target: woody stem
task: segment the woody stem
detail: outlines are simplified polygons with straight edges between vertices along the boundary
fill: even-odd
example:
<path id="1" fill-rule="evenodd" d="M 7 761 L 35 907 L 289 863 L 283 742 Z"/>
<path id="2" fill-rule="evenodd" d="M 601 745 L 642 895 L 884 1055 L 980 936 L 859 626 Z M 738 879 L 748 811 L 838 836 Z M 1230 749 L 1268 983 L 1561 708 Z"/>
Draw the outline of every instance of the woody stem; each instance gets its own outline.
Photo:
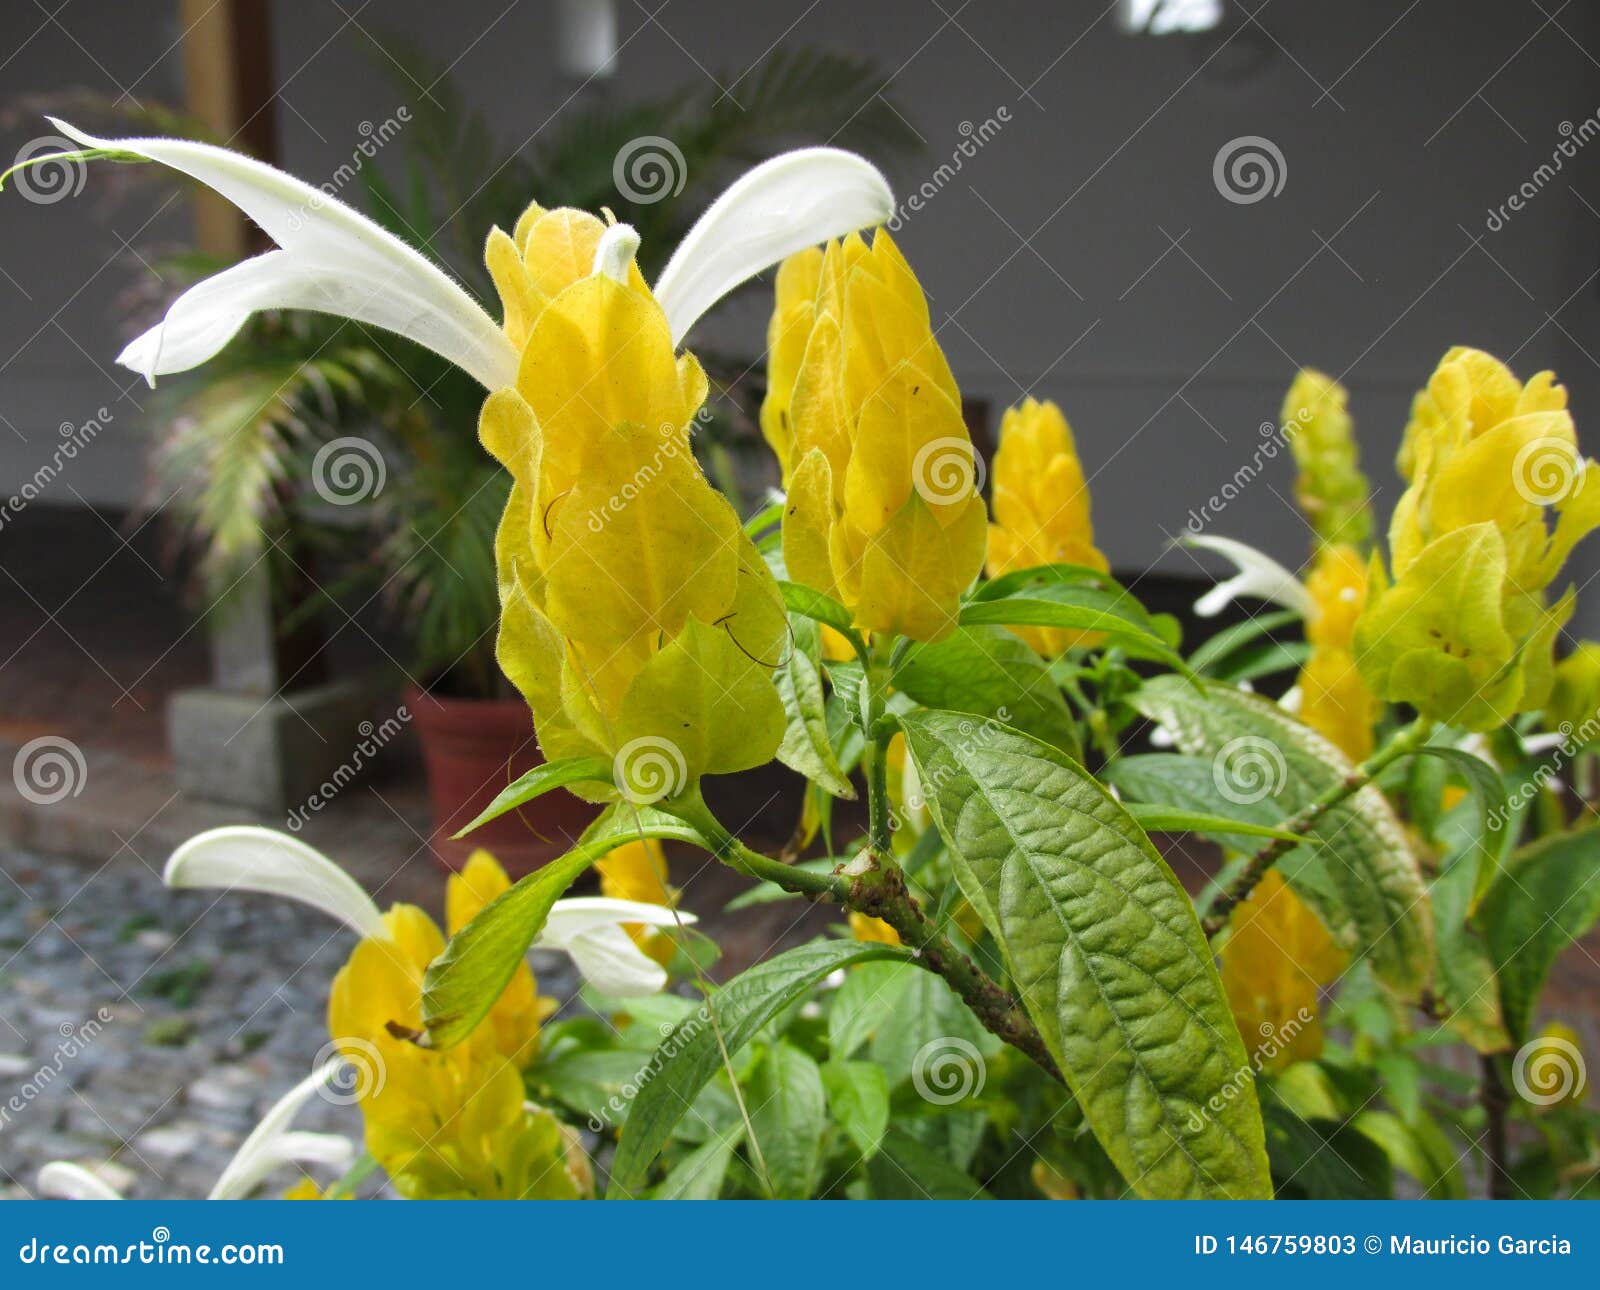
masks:
<path id="1" fill-rule="evenodd" d="M 1041 1036 L 1018 1001 L 945 936 L 925 914 L 909 890 L 898 866 L 869 851 L 830 874 L 817 874 L 786 865 L 749 848 L 730 834 L 707 808 L 697 788 L 660 805 L 699 832 L 718 859 L 742 873 L 818 901 L 828 901 L 887 922 L 915 954 L 920 965 L 942 977 L 990 1032 L 1023 1052 L 1058 1081 L 1063 1079 Z"/>
<path id="2" fill-rule="evenodd" d="M 1412 753 L 1426 741 L 1433 729 L 1433 722 L 1421 718 L 1395 734 L 1383 748 L 1319 796 L 1281 828 L 1297 837 L 1275 839 L 1253 855 L 1233 880 L 1215 899 L 1201 925 L 1207 937 L 1214 937 L 1227 926 L 1232 910 L 1247 897 L 1278 860 L 1301 844 L 1318 822 L 1330 811 L 1370 784 L 1388 766 Z"/>

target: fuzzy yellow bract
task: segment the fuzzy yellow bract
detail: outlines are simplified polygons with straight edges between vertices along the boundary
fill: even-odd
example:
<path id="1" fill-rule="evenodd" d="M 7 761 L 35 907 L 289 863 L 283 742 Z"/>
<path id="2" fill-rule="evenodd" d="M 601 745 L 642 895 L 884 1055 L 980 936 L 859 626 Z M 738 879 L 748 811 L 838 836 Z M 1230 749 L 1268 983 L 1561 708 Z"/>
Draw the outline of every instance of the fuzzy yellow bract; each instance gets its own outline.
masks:
<path id="1" fill-rule="evenodd" d="M 596 862 L 602 895 L 611 898 L 676 908 L 680 892 L 669 884 L 669 870 L 666 857 L 659 841 L 655 839 L 641 839 L 623 844 Z M 672 938 L 659 929 L 639 924 L 624 924 L 624 929 L 644 953 L 665 967 L 671 960 L 676 949 Z"/>
<path id="2" fill-rule="evenodd" d="M 1090 496 L 1069 423 L 1055 403 L 1030 398 L 1004 415 L 992 470 L 992 504 L 995 517 L 988 534 L 987 571 L 992 578 L 1020 569 L 1055 563 L 1081 565 L 1106 573 L 1109 563 L 1095 545 L 1090 512 Z M 1100 633 L 1079 633 L 1046 628 L 1018 628 L 1018 632 L 1040 653 L 1051 657 L 1077 645 L 1092 645 L 1103 639 Z"/>
<path id="3" fill-rule="evenodd" d="M 1410 484 L 1394 509 L 1389 532 L 1390 570 L 1374 559 L 1367 610 L 1356 628 L 1356 656 L 1363 677 L 1376 696 L 1413 705 L 1422 715 L 1471 730 L 1487 730 L 1546 703 L 1553 680 L 1553 639 L 1572 612 L 1572 594 L 1548 604 L 1546 593 L 1576 542 L 1600 525 L 1600 486 L 1580 453 L 1564 390 L 1547 371 L 1522 384 L 1498 361 L 1478 350 L 1450 350 L 1415 401 L 1398 464 Z"/>
<path id="4" fill-rule="evenodd" d="M 595 269 L 605 226 L 591 215 L 530 208 L 513 235 L 492 234 L 487 257 L 504 305 L 506 332 L 522 353 L 516 385 L 491 393 L 480 415 L 480 438 L 515 480 L 495 543 L 502 609 L 497 654 L 502 668 L 529 703 L 546 757 L 612 756 L 627 779 L 630 748 L 653 748 L 672 764 L 664 788 L 681 792 L 703 774 L 742 770 L 771 760 L 784 731 L 783 708 L 769 677 L 786 649 L 786 617 L 776 583 L 728 502 L 710 486 L 692 454 L 689 431 L 707 395 L 706 377 L 692 354 L 675 355 L 667 318 L 631 262 L 621 281 Z M 661 795 L 659 783 L 618 784 L 635 801 Z"/>
<path id="5" fill-rule="evenodd" d="M 1300 719 L 1338 746 L 1352 761 L 1361 762 L 1371 755 L 1374 747 L 1374 728 L 1382 707 L 1363 682 L 1353 652 L 1355 627 L 1367 601 L 1367 568 L 1359 553 L 1351 546 L 1324 545 L 1304 583 L 1315 608 L 1305 624 L 1311 651 L 1296 681 L 1301 695 Z"/>
<path id="6" fill-rule="evenodd" d="M 1358 449 L 1346 407 L 1349 395 L 1341 384 L 1325 374 L 1310 368 L 1299 371 L 1284 401 L 1280 423 L 1300 470 L 1295 483 L 1296 500 L 1321 543 L 1362 547 L 1371 539 L 1372 523 L 1369 505 L 1369 483 L 1358 464 Z"/>
<path id="7" fill-rule="evenodd" d="M 855 940 L 866 943 L 878 943 L 897 946 L 902 943 L 899 933 L 889 924 L 882 919 L 855 911 L 851 911 L 848 916 L 848 922 L 851 933 Z"/>
<path id="8" fill-rule="evenodd" d="M 547 1011 L 524 964 L 486 1020 L 465 1042 L 443 1051 L 420 1047 L 410 1038 L 422 1032 L 422 984 L 427 965 L 444 949 L 445 937 L 423 909 L 399 903 L 383 915 L 388 937 L 362 939 L 333 981 L 328 1008 L 329 1032 L 353 1069 L 368 1149 L 403 1195 L 412 1198 L 560 1198 L 586 1194 L 589 1167 L 581 1149 L 551 1114 L 526 1102 L 521 1069 L 536 1052 L 538 1024 Z M 452 933 L 509 884 L 504 872 L 485 852 L 478 852 L 452 881 L 446 896 Z"/>
<path id="9" fill-rule="evenodd" d="M 933 334 L 926 300 L 913 273 L 887 233 L 879 229 L 870 245 L 858 235 L 791 257 L 780 273 L 778 301 L 769 335 L 773 348 L 763 428 L 783 464 L 789 497 L 783 527 L 784 556 L 790 577 L 842 602 L 860 629 L 936 642 L 955 629 L 961 595 L 982 568 L 987 516 L 976 486 L 976 464 L 953 375 Z"/>
<path id="10" fill-rule="evenodd" d="M 1249 896 L 1233 909 L 1227 938 L 1219 954 L 1222 983 L 1229 1005 L 1256 1070 L 1278 1072 L 1295 1061 L 1313 1058 L 1321 1053 L 1323 1040 L 1318 999 L 1318 988 L 1335 980 L 1347 961 L 1315 914 L 1298 898 L 1275 869 L 1267 872 Z"/>

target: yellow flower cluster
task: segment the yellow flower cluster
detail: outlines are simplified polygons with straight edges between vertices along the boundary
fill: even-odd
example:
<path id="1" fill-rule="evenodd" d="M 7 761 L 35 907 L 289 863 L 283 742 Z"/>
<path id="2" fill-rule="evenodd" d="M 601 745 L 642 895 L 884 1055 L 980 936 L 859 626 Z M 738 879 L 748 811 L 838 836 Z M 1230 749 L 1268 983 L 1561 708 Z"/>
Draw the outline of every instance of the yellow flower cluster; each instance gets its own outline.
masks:
<path id="1" fill-rule="evenodd" d="M 1321 543 L 1363 547 L 1370 541 L 1372 528 L 1368 480 L 1359 468 L 1358 448 L 1346 407 L 1348 396 L 1344 387 L 1327 375 L 1310 368 L 1299 371 L 1284 401 L 1280 421 L 1300 470 L 1295 484 L 1296 499 Z"/>
<path id="2" fill-rule="evenodd" d="M 783 710 L 769 676 L 786 649 L 786 615 L 775 582 L 728 502 L 706 480 L 690 448 L 690 429 L 708 392 L 704 372 L 691 354 L 675 355 L 668 321 L 631 260 L 632 247 L 591 214 L 531 207 L 511 234 L 492 233 L 486 257 L 504 306 L 506 334 L 523 353 L 515 386 L 493 392 L 482 409 L 479 437 L 515 480 L 495 543 L 502 609 L 497 652 L 502 668 L 529 703 L 546 757 L 614 755 L 640 743 L 672 745 L 670 791 L 679 791 L 702 774 L 732 772 L 769 761 L 783 735 Z"/>
<path id="3" fill-rule="evenodd" d="M 976 488 L 976 464 L 955 381 L 933 333 L 927 303 L 915 276 L 887 233 L 879 229 L 870 245 L 858 235 L 789 257 L 780 272 L 770 339 L 772 360 L 762 426 L 784 465 L 789 500 L 782 533 L 789 577 L 839 600 L 864 630 L 935 642 L 955 629 L 961 595 L 983 566 L 987 514 Z"/>
<path id="4" fill-rule="evenodd" d="M 1220 972 L 1227 1000 L 1256 1069 L 1276 1073 L 1295 1061 L 1317 1057 L 1323 1044 L 1318 997 L 1319 988 L 1333 981 L 1343 969 L 1347 957 L 1334 943 L 1320 921 L 1274 869 L 1267 872 L 1248 897 L 1232 910 L 1227 938 L 1220 952 Z"/>
<path id="5" fill-rule="evenodd" d="M 1375 726 L 1381 706 L 1363 682 L 1353 654 L 1355 627 L 1367 601 L 1367 565 L 1355 548 L 1345 545 L 1326 545 L 1320 551 L 1305 584 L 1314 608 L 1305 625 L 1311 651 L 1296 680 L 1301 696 L 1300 719 L 1338 746 L 1352 761 L 1361 762 L 1373 752 Z"/>
<path id="6" fill-rule="evenodd" d="M 398 903 L 383 916 L 389 937 L 362 939 L 334 980 L 328 1008 L 329 1031 L 352 1068 L 366 1131 L 366 1147 L 403 1195 L 413 1198 L 562 1198 L 587 1194 L 593 1189 L 589 1165 L 580 1145 L 553 1115 L 526 1102 L 521 1071 L 536 1055 L 539 1025 L 553 1005 L 538 996 L 531 970 L 523 963 L 484 1021 L 465 1042 L 442 1052 L 413 1043 L 422 1026 L 422 984 L 427 965 L 443 951 L 446 937 L 421 908 Z M 510 885 L 506 874 L 487 852 L 478 851 L 447 888 L 448 928 L 454 933 Z"/>
<path id="7" fill-rule="evenodd" d="M 1070 426 L 1057 405 L 1028 398 L 1022 405 L 1008 410 L 1003 418 L 992 473 L 992 505 L 995 519 L 988 533 L 987 570 L 992 578 L 1017 570 L 1053 563 L 1073 564 L 1108 572 L 1108 561 L 1094 544 L 1089 492 Z M 1017 630 L 1041 655 L 1055 656 L 1076 645 L 1092 645 L 1102 638 L 1098 633 L 1078 633 L 1048 628 L 1022 628 Z"/>
<path id="8" fill-rule="evenodd" d="M 1389 533 L 1390 573 L 1374 560 L 1368 607 L 1356 629 L 1356 653 L 1362 676 L 1378 697 L 1411 705 L 1428 717 L 1473 730 L 1489 730 L 1520 712 L 1543 707 L 1551 690 L 1553 637 L 1572 612 L 1572 594 L 1547 605 L 1545 593 L 1576 543 L 1600 524 L 1600 490 L 1579 450 L 1564 390 L 1547 371 L 1521 384 L 1501 362 L 1480 351 L 1459 348 L 1449 351 L 1415 401 L 1398 462 L 1409 486 L 1394 509 Z"/>

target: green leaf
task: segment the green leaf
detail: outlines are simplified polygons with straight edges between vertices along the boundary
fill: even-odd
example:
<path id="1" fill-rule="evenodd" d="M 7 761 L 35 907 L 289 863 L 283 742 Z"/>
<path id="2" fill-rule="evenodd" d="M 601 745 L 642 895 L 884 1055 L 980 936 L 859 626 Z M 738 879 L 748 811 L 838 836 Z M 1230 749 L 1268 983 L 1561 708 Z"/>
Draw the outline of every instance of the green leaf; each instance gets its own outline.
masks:
<path id="1" fill-rule="evenodd" d="M 884 1200 L 987 1200 L 993 1198 L 980 1183 L 919 1142 L 899 1126 L 888 1129 L 879 1152 L 868 1165 L 874 1198 Z"/>
<path id="2" fill-rule="evenodd" d="M 1291 851 L 1276 864 L 1289 884 L 1314 909 L 1337 943 L 1355 959 L 1366 959 L 1388 987 L 1413 999 L 1427 983 L 1432 961 L 1432 920 L 1420 866 L 1400 823 L 1379 787 L 1367 786 L 1324 814 L 1308 834 L 1308 844 Z M 1355 773 L 1355 768 L 1333 744 L 1262 697 L 1209 681 L 1197 688 L 1174 676 L 1148 681 L 1130 700 L 1141 713 L 1172 731 L 1183 752 L 1210 757 L 1216 791 L 1245 804 L 1269 803 L 1285 824 Z"/>
<path id="3" fill-rule="evenodd" d="M 1002 728 L 988 728 L 979 739 L 961 731 L 966 720 L 949 713 L 918 712 L 900 719 L 933 817 L 948 847 L 961 889 L 999 942 L 1022 1000 L 1064 1073 L 1096 1137 L 1136 1193 L 1150 1197 L 1267 1197 L 1271 1194 L 1261 1121 L 1249 1062 L 1224 997 L 1212 955 L 1185 892 L 1137 824 L 1097 781 L 1055 749 Z"/>
<path id="4" fill-rule="evenodd" d="M 1423 1199 L 1466 1199 L 1466 1190 L 1455 1155 L 1441 1133 L 1436 1138 L 1419 1132 L 1390 1112 L 1367 1110 L 1357 1115 L 1351 1122 L 1353 1128 L 1379 1146 L 1393 1165 L 1402 1170 L 1423 1186 Z M 1443 1156 L 1437 1153 L 1442 1146 Z"/>
<path id="5" fill-rule="evenodd" d="M 942 977 L 926 972 L 907 974 L 907 982 L 893 1010 L 878 1025 L 867 1053 L 871 1061 L 884 1070 L 891 1090 L 898 1090 L 918 1076 L 942 1095 L 965 1091 L 958 1101 L 977 1094 L 987 1073 L 984 1058 L 1001 1046 Z"/>
<path id="6" fill-rule="evenodd" d="M 857 1147 L 863 1159 L 871 1159 L 879 1149 L 888 1126 L 890 1109 L 888 1081 L 882 1068 L 872 1062 L 831 1060 L 820 1068 L 830 1114 Z"/>
<path id="7" fill-rule="evenodd" d="M 613 782 L 613 768 L 610 761 L 599 758 L 574 758 L 542 763 L 528 771 L 499 793 L 487 808 L 470 823 L 453 835 L 453 839 L 460 839 L 484 824 L 552 790 L 577 782 L 588 781 L 609 784 Z"/>
<path id="8" fill-rule="evenodd" d="M 1187 671 L 1187 665 L 1158 631 L 1158 625 L 1131 598 L 1080 587 L 1062 586 L 1039 588 L 1034 594 L 968 602 L 962 606 L 959 619 L 961 626 L 1032 626 L 1102 632 L 1136 656 L 1158 659 L 1178 671 Z"/>
<path id="9" fill-rule="evenodd" d="M 1001 599 L 1012 596 L 1029 587 L 1056 585 L 1079 585 L 1126 593 L 1119 583 L 1108 574 L 1088 566 L 1063 563 L 1054 563 L 1015 570 L 979 584 L 970 597 L 974 601 Z"/>
<path id="10" fill-rule="evenodd" d="M 991 717 L 1059 748 L 1081 762 L 1082 751 L 1073 717 L 1049 672 L 1049 666 L 1016 634 L 999 627 L 959 629 L 938 643 L 917 645 L 909 649 L 891 679 L 891 686 L 924 706 Z"/>
<path id="11" fill-rule="evenodd" d="M 1481 901 L 1473 920 L 1483 931 L 1498 973 L 1505 1022 L 1514 1043 L 1524 1042 L 1549 970 L 1560 952 L 1595 925 L 1600 916 L 1600 824 L 1544 839 L 1513 853 Z"/>
<path id="12" fill-rule="evenodd" d="M 788 651 L 788 661 L 775 672 L 775 683 L 787 717 L 785 733 L 776 755 L 782 763 L 836 797 L 855 799 L 856 791 L 840 766 L 830 738 L 821 679 L 817 666 L 804 650 L 793 648 Z"/>
<path id="13" fill-rule="evenodd" d="M 849 971 L 832 1001 L 828 1018 L 830 1051 L 835 1060 L 850 1058 L 895 1012 L 910 983 L 920 970 L 908 964 L 891 962 L 864 964 Z"/>
<path id="14" fill-rule="evenodd" d="M 817 1063 L 801 1049 L 780 1040 L 767 1050 L 750 1083 L 748 1100 L 752 1132 L 775 1199 L 807 1199 L 815 1189 L 821 1169 L 821 1142 L 826 1123 L 826 1100 L 822 1075 Z"/>
<path id="15" fill-rule="evenodd" d="M 1146 832 L 1188 832 L 1206 835 L 1214 838 L 1242 836 L 1299 841 L 1298 835 L 1278 828 L 1216 814 L 1191 811 L 1142 803 L 1125 803 L 1127 811 Z"/>
<path id="16" fill-rule="evenodd" d="M 1476 802 L 1480 813 L 1481 836 L 1478 842 L 1478 855 L 1473 886 L 1473 904 L 1480 900 L 1495 876 L 1500 845 L 1500 835 L 1510 814 L 1505 785 L 1500 772 L 1481 757 L 1463 749 L 1437 744 L 1426 744 L 1416 749 L 1416 755 L 1438 759 L 1460 774 Z"/>
<path id="17" fill-rule="evenodd" d="M 1447 1014 L 1445 1026 L 1479 1053 L 1501 1052 L 1511 1044 L 1502 1019 L 1500 990 L 1487 942 L 1468 920 L 1478 861 L 1469 849 L 1450 858 L 1445 868 L 1429 885 L 1429 898 L 1434 917 L 1435 963 L 1435 994 Z"/>
<path id="18" fill-rule="evenodd" d="M 691 828 L 659 813 L 640 810 L 602 815 L 573 849 L 515 884 L 489 904 L 448 942 L 443 953 L 430 964 L 423 979 L 423 1022 L 434 1047 L 447 1049 L 467 1037 L 493 1006 L 543 926 L 554 903 L 586 868 L 624 841 L 639 837 L 669 838 L 711 849 Z"/>
<path id="19" fill-rule="evenodd" d="M 1220 792 L 1214 759 L 1173 753 L 1156 753 L 1120 757 L 1103 768 L 1100 777 L 1140 804 L 1140 809 L 1166 809 L 1247 821 L 1259 828 L 1273 828 L 1282 822 L 1282 813 L 1269 799 L 1258 802 L 1230 800 Z M 1253 840 L 1259 834 L 1242 832 L 1211 835 L 1214 840 L 1231 851 L 1248 853 L 1260 845 Z"/>
<path id="20" fill-rule="evenodd" d="M 786 607 L 789 611 L 830 626 L 848 636 L 854 633 L 850 613 L 844 606 L 822 593 L 800 584 L 779 580 L 778 585 Z"/>
<path id="21" fill-rule="evenodd" d="M 672 1168 L 653 1194 L 656 1200 L 713 1200 L 719 1197 L 735 1150 L 746 1133 L 742 1122 L 713 1137 L 687 1155 Z"/>
<path id="22" fill-rule="evenodd" d="M 1393 1190 L 1392 1170 L 1385 1150 L 1350 1125 L 1334 1121 L 1306 1120 L 1281 1105 L 1269 1100 L 1264 1107 L 1268 1147 L 1272 1161 L 1272 1172 L 1279 1199 L 1373 1200 L 1390 1198 Z"/>
<path id="23" fill-rule="evenodd" d="M 1214 674 L 1227 667 L 1227 661 L 1231 655 L 1247 646 L 1261 644 L 1261 639 L 1282 628 L 1301 623 L 1301 614 L 1286 610 L 1256 616 L 1229 627 L 1208 638 L 1189 655 L 1190 667 L 1197 673 Z"/>
<path id="24" fill-rule="evenodd" d="M 722 1067 L 724 1050 L 730 1059 L 776 1015 L 797 1001 L 829 973 L 859 963 L 892 959 L 910 962 L 910 954 L 897 947 L 840 940 L 808 944 L 754 965 L 719 988 L 707 998 L 706 1006 L 669 1032 L 638 1079 L 639 1092 L 628 1114 L 612 1166 L 608 1197 L 627 1197 L 642 1194 L 649 1167 L 698 1093 Z"/>

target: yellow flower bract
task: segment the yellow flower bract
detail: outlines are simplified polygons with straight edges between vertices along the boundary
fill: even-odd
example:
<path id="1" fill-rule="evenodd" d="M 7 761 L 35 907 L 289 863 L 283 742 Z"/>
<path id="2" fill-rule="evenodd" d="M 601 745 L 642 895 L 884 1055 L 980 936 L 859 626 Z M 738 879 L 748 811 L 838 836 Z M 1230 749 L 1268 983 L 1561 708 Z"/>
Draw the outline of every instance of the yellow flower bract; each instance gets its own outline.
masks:
<path id="1" fill-rule="evenodd" d="M 595 269 L 605 224 L 581 212 L 532 207 L 511 235 L 493 233 L 486 255 L 504 304 L 506 333 L 523 351 L 516 385 L 491 393 L 481 413 L 480 438 L 515 481 L 495 542 L 502 610 L 497 652 L 502 668 L 529 703 L 546 757 L 612 756 L 637 741 L 670 742 L 682 764 L 677 790 L 704 774 L 730 772 L 767 762 L 783 735 L 783 709 L 768 675 L 786 648 L 786 619 L 776 584 L 728 502 L 710 486 L 693 456 L 689 431 L 707 395 L 707 378 L 692 354 L 675 355 L 667 319 L 632 263 L 622 283 Z"/>
<path id="2" fill-rule="evenodd" d="M 422 981 L 428 964 L 444 950 L 445 936 L 423 909 L 398 903 L 383 916 L 389 937 L 362 939 L 333 981 L 328 1008 L 329 1031 L 352 1067 L 370 1151 L 402 1194 L 415 1198 L 556 1198 L 580 1195 L 589 1168 L 580 1150 L 550 1113 L 526 1103 L 521 1070 L 536 1054 L 538 1027 L 551 1005 L 537 996 L 531 971 L 523 963 L 485 1021 L 461 1044 L 443 1051 L 421 1047 L 411 1038 L 422 1030 Z M 449 883 L 446 904 L 452 934 L 510 884 L 504 872 L 488 854 L 479 850 Z"/>
<path id="3" fill-rule="evenodd" d="M 1481 351 L 1459 348 L 1449 351 L 1415 402 L 1398 463 L 1409 484 L 1394 510 L 1389 531 L 1390 571 L 1374 563 L 1368 608 L 1357 627 L 1355 646 L 1362 677 L 1379 698 L 1410 704 L 1425 716 L 1471 730 L 1490 730 L 1516 714 L 1544 706 L 1553 680 L 1553 638 L 1572 611 L 1571 592 L 1549 605 L 1545 593 L 1576 543 L 1600 524 L 1600 492 L 1590 463 L 1581 458 L 1564 390 L 1547 371 L 1521 385 L 1505 366 Z"/>
<path id="4" fill-rule="evenodd" d="M 1108 561 L 1095 545 L 1090 512 L 1090 496 L 1069 423 L 1054 402 L 1038 402 L 1030 398 L 1004 415 L 992 473 L 992 504 L 995 517 L 988 534 L 987 569 L 990 577 L 1051 563 L 1077 564 L 1107 573 Z M 1077 645 L 1092 645 L 1104 638 L 1099 633 L 1077 633 L 1047 628 L 1015 629 L 1040 653 L 1051 657 Z"/>
<path id="5" fill-rule="evenodd" d="M 859 235 L 793 256 L 782 268 L 769 340 L 772 356 L 762 427 L 783 463 L 789 498 L 782 533 L 789 576 L 842 602 L 863 630 L 935 642 L 955 629 L 961 595 L 982 567 L 986 536 L 985 508 L 976 488 L 976 464 L 953 376 L 932 331 L 927 303 L 914 274 L 886 232 L 878 230 L 869 246 Z"/>

